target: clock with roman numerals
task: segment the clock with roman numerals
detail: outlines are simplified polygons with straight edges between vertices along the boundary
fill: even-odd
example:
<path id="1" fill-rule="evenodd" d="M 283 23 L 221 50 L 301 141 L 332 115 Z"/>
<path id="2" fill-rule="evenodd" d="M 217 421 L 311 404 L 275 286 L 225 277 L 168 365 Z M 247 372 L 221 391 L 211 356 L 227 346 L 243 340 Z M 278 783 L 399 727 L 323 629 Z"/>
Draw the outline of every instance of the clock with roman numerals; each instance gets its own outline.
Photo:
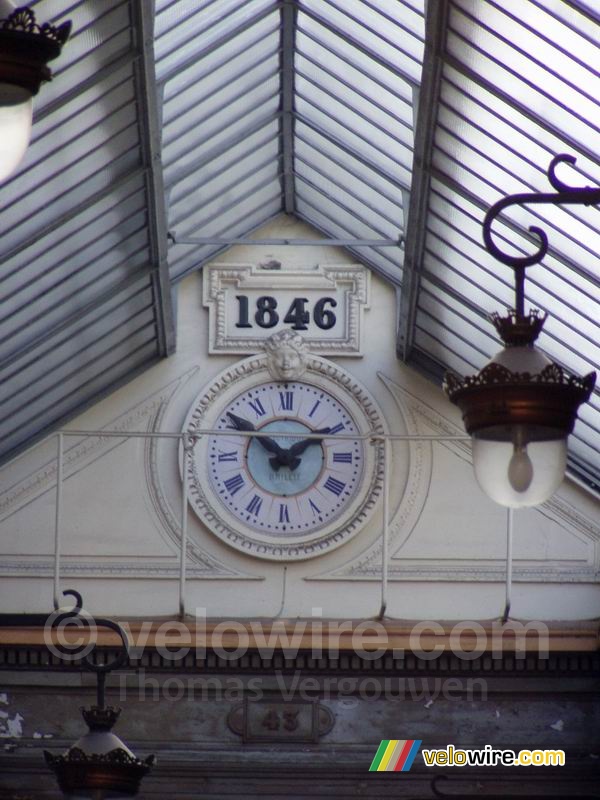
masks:
<path id="1" fill-rule="evenodd" d="M 380 489 L 380 452 L 368 435 L 383 432 L 383 419 L 368 391 L 336 364 L 315 356 L 308 356 L 301 377 L 294 379 L 273 379 L 264 356 L 246 359 L 217 379 L 194 403 L 184 427 L 197 441 L 188 462 L 188 493 L 191 505 L 205 524 L 224 541 L 249 555 L 278 560 L 304 559 L 324 554 L 358 533 L 375 507 Z"/>

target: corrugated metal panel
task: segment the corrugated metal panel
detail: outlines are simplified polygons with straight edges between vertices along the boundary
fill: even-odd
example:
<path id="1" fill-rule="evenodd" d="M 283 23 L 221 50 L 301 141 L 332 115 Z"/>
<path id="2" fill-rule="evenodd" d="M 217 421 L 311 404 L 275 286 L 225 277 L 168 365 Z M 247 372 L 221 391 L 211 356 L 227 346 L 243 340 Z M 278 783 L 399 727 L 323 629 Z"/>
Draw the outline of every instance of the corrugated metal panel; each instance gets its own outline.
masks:
<path id="1" fill-rule="evenodd" d="M 342 6 L 333 2 L 297 2 L 292 15 L 279 3 L 213 0 L 200 7 L 187 3 L 157 3 L 157 71 L 163 86 L 163 150 L 166 183 L 169 189 L 169 225 L 178 237 L 232 238 L 245 235 L 285 207 L 330 236 L 400 240 L 404 227 L 404 204 L 411 178 L 413 143 L 413 97 L 420 75 L 423 41 L 423 10 L 420 2 L 352 0 Z M 175 279 L 199 266 L 223 247 L 217 243 L 193 249 L 175 244 L 170 250 L 171 273 Z M 359 257 L 397 283 L 401 282 L 402 248 L 393 248 L 361 248 Z"/>
<path id="2" fill-rule="evenodd" d="M 533 0 L 522 7 L 518 16 L 511 5 L 491 0 L 451 0 L 431 173 L 432 177 L 421 285 L 415 324 L 416 350 L 463 374 L 478 370 L 501 345 L 484 313 L 513 305 L 512 271 L 492 258 L 481 246 L 481 226 L 485 210 L 501 197 L 519 192 L 552 191 L 545 174 L 552 156 L 565 151 L 577 157 L 576 167 L 559 166 L 560 179 L 573 186 L 600 185 L 600 167 L 596 158 L 600 148 L 600 75 L 595 67 L 600 52 L 597 22 L 581 7 L 549 0 Z M 532 254 L 536 246 L 526 230 L 536 224 L 548 233 L 551 248 L 543 266 L 530 267 L 526 287 L 527 305 L 547 310 L 550 315 L 538 344 L 555 360 L 580 374 L 600 367 L 598 320 L 600 316 L 600 219 L 597 208 L 541 206 L 515 207 L 494 224 L 493 236 L 508 254 Z M 571 443 L 571 467 L 594 483 L 600 469 L 600 395 L 597 388 L 589 405 L 582 409 Z"/>
<path id="3" fill-rule="evenodd" d="M 280 56 L 280 13 L 278 4 L 261 0 L 243 3 L 226 0 L 214 0 L 199 7 L 195 3 L 157 3 L 156 36 L 157 75 L 161 82 L 163 105 L 163 159 L 168 197 L 168 226 L 179 237 L 202 236 L 229 237 L 246 234 L 281 210 L 281 189 L 279 160 Z M 219 244 L 197 248 L 175 245 L 170 248 L 169 260 L 172 278 L 177 279 L 199 266 L 219 250 Z"/>
<path id="4" fill-rule="evenodd" d="M 422 9 L 402 2 L 366 2 L 355 0 L 342 4 L 326 0 L 319 2 L 302 0 L 299 4 L 295 65 L 295 116 L 294 171 L 296 182 L 296 210 L 301 217 L 332 236 L 400 240 L 404 231 L 404 207 L 411 181 L 414 134 L 413 103 L 420 76 L 424 35 Z M 357 255 L 395 283 L 401 283 L 403 255 L 401 247 L 391 248 L 361 248 Z"/>
<path id="5" fill-rule="evenodd" d="M 157 293 L 156 266 L 149 223 L 149 188 L 146 153 L 138 99 L 141 77 L 138 51 L 132 32 L 132 8 L 128 1 L 100 4 L 54 0 L 41 0 L 33 5 L 39 20 L 58 23 L 70 17 L 75 31 L 53 66 L 54 78 L 36 97 L 32 142 L 20 172 L 0 188 L 0 263 L 0 457 L 6 457 L 157 359 L 163 350 L 160 333 L 164 323 Z"/>

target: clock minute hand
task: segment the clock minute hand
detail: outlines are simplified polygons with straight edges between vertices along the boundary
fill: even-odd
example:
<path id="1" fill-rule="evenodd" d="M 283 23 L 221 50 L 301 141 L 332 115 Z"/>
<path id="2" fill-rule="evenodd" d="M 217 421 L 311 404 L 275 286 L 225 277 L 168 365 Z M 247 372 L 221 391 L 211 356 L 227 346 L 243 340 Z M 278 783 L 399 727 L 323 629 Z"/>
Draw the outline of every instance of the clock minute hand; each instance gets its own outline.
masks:
<path id="1" fill-rule="evenodd" d="M 232 424 L 232 428 L 237 430 L 250 432 L 251 431 L 255 431 L 256 429 L 252 422 L 236 415 L 231 412 L 226 412 L 226 416 L 229 417 Z"/>
<path id="2" fill-rule="evenodd" d="M 270 459 L 271 466 L 277 471 L 284 463 L 280 459 L 286 451 L 270 437 L 260 436 L 256 438 L 262 447 L 269 452 L 275 455 L 275 458 Z M 257 430 L 252 422 L 236 415 L 231 412 L 227 412 L 233 428 L 241 431 L 252 432 Z"/>

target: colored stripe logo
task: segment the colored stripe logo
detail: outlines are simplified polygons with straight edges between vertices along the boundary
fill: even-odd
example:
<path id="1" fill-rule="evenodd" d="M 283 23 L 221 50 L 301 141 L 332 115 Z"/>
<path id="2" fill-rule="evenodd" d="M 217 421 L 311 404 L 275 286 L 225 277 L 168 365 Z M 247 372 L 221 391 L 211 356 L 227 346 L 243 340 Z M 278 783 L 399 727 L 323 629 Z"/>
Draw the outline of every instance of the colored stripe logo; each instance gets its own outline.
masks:
<path id="1" fill-rule="evenodd" d="M 421 744 L 422 740 L 382 740 L 368 771 L 409 771 Z"/>

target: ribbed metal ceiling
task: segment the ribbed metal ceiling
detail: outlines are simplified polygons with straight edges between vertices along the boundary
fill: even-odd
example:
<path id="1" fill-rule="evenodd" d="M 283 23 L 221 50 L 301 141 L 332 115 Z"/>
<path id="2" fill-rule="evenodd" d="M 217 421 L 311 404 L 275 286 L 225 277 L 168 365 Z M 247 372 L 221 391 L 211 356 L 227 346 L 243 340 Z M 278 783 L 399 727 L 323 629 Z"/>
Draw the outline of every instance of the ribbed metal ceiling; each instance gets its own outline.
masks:
<path id="1" fill-rule="evenodd" d="M 397 284 L 401 283 L 403 255 L 400 243 L 404 230 L 404 213 L 411 180 L 413 144 L 414 104 L 420 80 L 424 32 L 422 2 L 302 0 L 289 2 L 210 0 L 204 3 L 158 0 L 156 7 L 156 71 L 163 103 L 163 164 L 169 200 L 169 229 L 173 236 L 169 259 L 174 280 L 197 268 L 226 245 L 226 240 L 242 236 L 283 211 L 305 220 L 331 237 L 388 242 L 388 247 L 361 247 L 360 258 Z M 201 239 L 194 248 L 178 242 Z"/>
<path id="2" fill-rule="evenodd" d="M 72 19 L 74 32 L 56 66 L 54 80 L 36 98 L 32 142 L 20 172 L 0 188 L 0 422 L 0 450 L 4 458 L 170 351 L 169 295 L 162 292 L 153 231 L 151 188 L 144 124 L 137 99 L 144 82 L 144 60 L 140 55 L 129 2 L 77 3 L 56 0 L 33 4 L 41 21 Z"/>
<path id="3" fill-rule="evenodd" d="M 435 24 L 443 24 L 438 53 L 430 47 L 427 58 L 444 64 L 437 74 L 435 131 L 425 174 L 428 183 L 427 206 L 421 220 L 425 233 L 416 269 L 419 273 L 418 290 L 413 292 L 414 306 L 408 359 L 440 372 L 448 367 L 464 375 L 477 371 L 501 346 L 485 314 L 514 305 L 512 270 L 493 259 L 482 246 L 481 224 L 486 210 L 501 197 L 519 192 L 552 192 L 546 173 L 553 156 L 563 152 L 577 157 L 575 167 L 560 165 L 557 174 L 564 183 L 575 186 L 600 185 L 600 74 L 597 69 L 600 40 L 599 16 L 585 3 L 539 0 L 515 4 L 491 0 L 456 0 L 437 4 L 439 16 L 429 24 L 433 44 Z M 600 209 L 587 206 L 543 206 L 515 207 L 493 225 L 494 241 L 508 254 L 521 255 L 535 253 L 538 244 L 528 233 L 529 225 L 538 225 L 548 234 L 550 249 L 542 264 L 527 270 L 526 306 L 540 308 L 550 313 L 538 345 L 555 361 L 580 374 L 600 369 L 599 313 L 600 295 Z M 589 482 L 596 483 L 600 461 L 600 398 L 597 389 L 589 404 L 582 406 L 570 449 L 571 467 Z"/>
<path id="4" fill-rule="evenodd" d="M 111 2 L 41 0 L 31 3 L 41 21 L 73 20 L 74 34 L 55 65 L 55 78 L 37 97 L 33 140 L 20 173 L 0 188 L 0 381 L 1 453 L 7 456 L 174 349 L 169 286 L 283 211 L 308 222 L 332 239 L 347 242 L 351 253 L 400 289 L 399 350 L 408 361 L 439 380 L 445 368 L 471 374 L 500 347 L 485 314 L 512 304 L 512 275 L 482 247 L 481 224 L 486 209 L 506 193 L 548 190 L 545 172 L 553 155 L 564 151 L 578 157 L 575 169 L 560 167 L 562 180 L 573 185 L 600 184 L 600 95 L 598 10 L 589 2 L 570 0 L 428 0 L 426 25 L 424 0 L 118 0 Z M 543 266 L 530 269 L 527 302 L 551 312 L 540 345 L 557 361 L 579 373 L 599 367 L 600 217 L 597 208 L 544 208 L 509 214 L 494 226 L 496 241 L 514 254 L 531 252 L 530 223 L 547 229 L 551 247 Z M 600 474 L 600 400 L 597 392 L 582 413 L 571 447 L 571 467 L 593 485 Z"/>

